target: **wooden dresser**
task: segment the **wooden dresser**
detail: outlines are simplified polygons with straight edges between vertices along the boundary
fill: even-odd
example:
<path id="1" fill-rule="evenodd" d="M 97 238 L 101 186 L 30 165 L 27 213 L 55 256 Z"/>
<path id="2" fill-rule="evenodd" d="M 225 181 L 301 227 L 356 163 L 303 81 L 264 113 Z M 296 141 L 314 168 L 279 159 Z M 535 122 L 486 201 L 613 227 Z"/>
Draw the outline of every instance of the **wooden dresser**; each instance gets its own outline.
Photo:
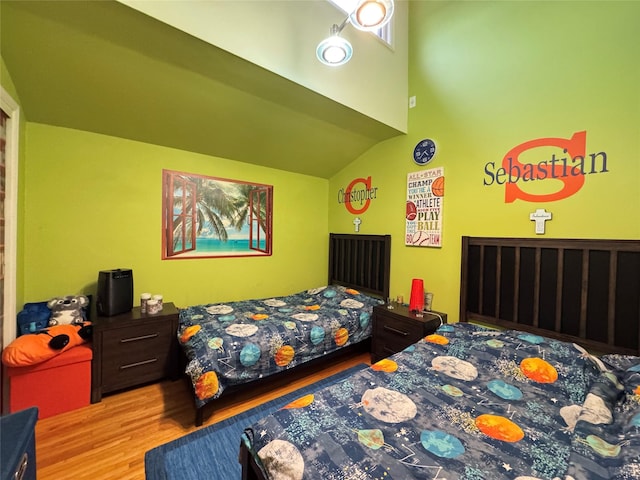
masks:
<path id="1" fill-rule="evenodd" d="M 167 378 L 177 379 L 180 375 L 179 348 L 177 341 L 178 311 L 173 303 L 165 303 L 161 312 L 154 315 L 142 314 L 139 307 L 134 307 L 131 312 L 109 317 L 99 317 L 94 321 L 91 403 L 100 402 L 103 394 Z"/>

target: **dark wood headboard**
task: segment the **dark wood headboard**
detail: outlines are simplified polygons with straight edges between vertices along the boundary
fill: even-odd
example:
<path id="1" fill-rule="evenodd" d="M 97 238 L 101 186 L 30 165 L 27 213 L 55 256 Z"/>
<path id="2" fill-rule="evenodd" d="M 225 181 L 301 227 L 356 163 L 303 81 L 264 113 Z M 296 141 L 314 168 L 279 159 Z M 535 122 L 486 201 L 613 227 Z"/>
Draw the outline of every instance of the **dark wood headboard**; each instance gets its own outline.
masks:
<path id="1" fill-rule="evenodd" d="M 389 297 L 391 235 L 330 234 L 329 245 L 329 271 L 328 280 L 329 284 L 337 284 L 365 292 L 385 299 Z"/>
<path id="2" fill-rule="evenodd" d="M 608 240 L 462 237 L 462 263 L 460 321 L 472 321 L 532 332 L 580 344 L 597 352 L 640 355 L 640 240 Z"/>

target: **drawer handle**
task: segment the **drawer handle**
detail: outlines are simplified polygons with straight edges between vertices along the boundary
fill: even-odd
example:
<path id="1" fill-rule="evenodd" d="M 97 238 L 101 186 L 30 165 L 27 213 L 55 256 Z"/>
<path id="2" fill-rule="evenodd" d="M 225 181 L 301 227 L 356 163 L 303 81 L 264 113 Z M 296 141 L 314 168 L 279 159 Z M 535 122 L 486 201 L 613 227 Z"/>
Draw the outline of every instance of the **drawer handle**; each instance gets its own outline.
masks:
<path id="1" fill-rule="evenodd" d="M 152 359 L 146 360 L 129 364 L 118 367 L 122 370 L 135 367 L 153 363 L 157 361 L 157 357 Z"/>
<path id="2" fill-rule="evenodd" d="M 159 333 L 153 333 L 155 334 L 150 334 L 141 336 L 122 339 L 121 338 L 120 343 L 126 343 L 131 342 L 148 339 L 154 338 L 158 337 Z"/>
<path id="3" fill-rule="evenodd" d="M 387 348 L 389 347 L 384 347 L 384 349 L 385 351 L 391 353 L 389 354 L 393 354 L 397 353 L 397 351 L 393 349 Z"/>
<path id="4" fill-rule="evenodd" d="M 386 325 L 384 325 L 384 329 L 393 333 L 398 334 L 404 336 L 408 336 L 409 334 L 408 332 L 402 331 Z"/>
<path id="5" fill-rule="evenodd" d="M 22 457 L 20 463 L 19 468 L 15 471 L 14 476 L 13 475 L 14 480 L 23 480 L 25 474 L 28 466 L 28 454 L 25 452 Z"/>

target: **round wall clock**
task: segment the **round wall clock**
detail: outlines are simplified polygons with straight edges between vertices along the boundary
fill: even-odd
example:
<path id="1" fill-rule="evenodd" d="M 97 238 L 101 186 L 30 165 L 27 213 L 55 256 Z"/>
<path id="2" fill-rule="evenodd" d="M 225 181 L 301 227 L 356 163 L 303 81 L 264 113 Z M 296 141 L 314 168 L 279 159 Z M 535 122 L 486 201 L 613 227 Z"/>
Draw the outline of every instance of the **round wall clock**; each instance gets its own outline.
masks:
<path id="1" fill-rule="evenodd" d="M 424 139 L 417 144 L 414 149 L 413 156 L 414 162 L 419 165 L 425 165 L 431 161 L 436 153 L 436 145 L 434 141 L 430 139 Z"/>

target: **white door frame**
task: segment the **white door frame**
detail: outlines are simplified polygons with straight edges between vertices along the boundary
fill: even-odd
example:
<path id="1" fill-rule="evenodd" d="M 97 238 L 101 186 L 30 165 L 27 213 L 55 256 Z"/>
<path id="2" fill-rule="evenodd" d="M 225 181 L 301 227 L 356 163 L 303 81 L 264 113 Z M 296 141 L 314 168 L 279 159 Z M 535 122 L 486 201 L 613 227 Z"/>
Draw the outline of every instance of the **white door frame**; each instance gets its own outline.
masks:
<path id="1" fill-rule="evenodd" d="M 5 219 L 4 302 L 3 348 L 16 338 L 17 332 L 16 309 L 16 286 L 17 252 L 18 179 L 19 151 L 20 106 L 16 102 L 0 84 L 0 107 L 9 117 L 6 127 L 5 166 Z"/>

